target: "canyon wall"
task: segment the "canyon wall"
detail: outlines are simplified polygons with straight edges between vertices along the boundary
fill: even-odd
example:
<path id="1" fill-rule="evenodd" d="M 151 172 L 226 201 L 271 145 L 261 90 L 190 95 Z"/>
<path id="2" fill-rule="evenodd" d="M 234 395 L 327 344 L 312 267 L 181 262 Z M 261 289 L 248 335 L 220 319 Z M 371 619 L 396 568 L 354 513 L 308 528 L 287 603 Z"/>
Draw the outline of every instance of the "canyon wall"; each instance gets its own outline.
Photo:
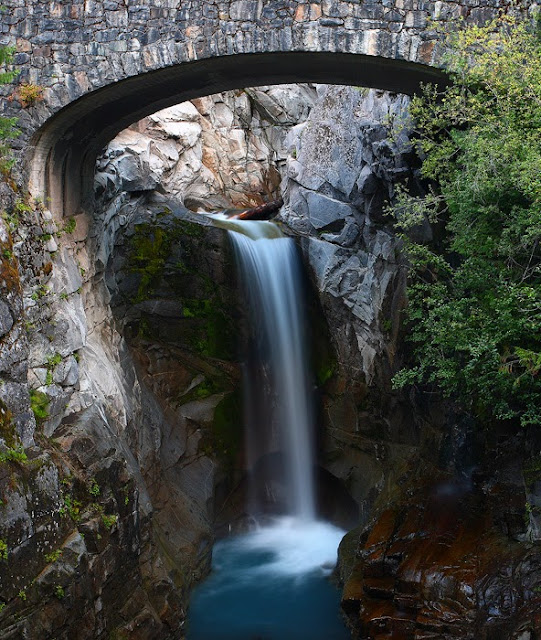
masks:
<path id="1" fill-rule="evenodd" d="M 340 546 L 340 577 L 344 584 L 343 606 L 354 637 L 533 639 L 539 631 L 539 533 L 540 477 L 536 434 L 482 433 L 449 403 L 418 391 L 394 392 L 390 379 L 404 358 L 403 308 L 408 267 L 386 206 L 399 182 L 423 192 L 403 121 L 407 98 L 349 87 L 282 86 L 222 94 L 178 105 L 135 124 L 110 143 L 97 165 L 96 188 L 98 205 L 93 218 L 58 219 L 44 204 L 4 190 L 8 216 L 0 222 L 2 300 L 0 304 L 0 439 L 0 613 L 0 631 L 4 638 L 182 638 L 189 589 L 208 570 L 211 544 L 217 529 L 242 523 L 244 470 L 239 343 L 244 323 L 227 236 L 196 210 L 247 208 L 282 193 L 285 203 L 278 220 L 286 232 L 297 238 L 308 272 L 316 392 L 320 408 L 317 424 L 321 513 L 356 527 Z M 428 241 L 432 232 L 427 223 L 415 231 Z"/>
<path id="2" fill-rule="evenodd" d="M 193 218 L 181 201 L 192 207 L 236 207 L 258 201 L 278 186 L 276 165 L 284 161 L 284 128 L 307 115 L 316 90 L 303 86 L 286 94 L 284 88 L 233 93 L 188 103 L 141 123 L 112 143 L 98 166 L 96 181 L 98 204 L 94 217 L 57 218 L 46 203 L 31 200 L 4 185 L 7 219 L 1 220 L 2 282 L 0 366 L 3 380 L 0 390 L 2 416 L 0 478 L 0 626 L 2 637 L 79 638 L 126 637 L 151 638 L 182 638 L 186 601 L 192 584 L 208 570 L 216 506 L 229 492 L 241 450 L 238 362 L 235 358 L 235 293 L 224 231 L 208 227 L 202 217 Z M 165 199 L 166 189 L 176 196 Z"/>

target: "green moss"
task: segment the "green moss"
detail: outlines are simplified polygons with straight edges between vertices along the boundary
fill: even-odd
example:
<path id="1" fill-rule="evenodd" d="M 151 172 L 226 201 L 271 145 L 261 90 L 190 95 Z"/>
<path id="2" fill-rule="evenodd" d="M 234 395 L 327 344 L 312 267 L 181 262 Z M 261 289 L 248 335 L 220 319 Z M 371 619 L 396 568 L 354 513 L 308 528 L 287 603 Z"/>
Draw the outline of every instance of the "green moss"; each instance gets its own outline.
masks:
<path id="1" fill-rule="evenodd" d="M 4 402 L 0 399 L 0 436 L 5 442 L 8 447 L 14 446 L 16 437 L 15 428 L 11 411 L 7 407 Z"/>
<path id="2" fill-rule="evenodd" d="M 96 480 L 92 478 L 90 489 L 89 487 L 89 492 L 92 496 L 96 498 L 100 495 L 101 491 L 100 487 Z"/>
<path id="3" fill-rule="evenodd" d="M 173 294 L 182 303 L 182 318 L 177 322 L 170 320 L 164 325 L 157 325 L 153 317 L 142 317 L 136 329 L 138 337 L 153 339 L 157 337 L 168 342 L 181 342 L 203 357 L 231 359 L 235 356 L 236 340 L 231 320 L 231 313 L 227 293 L 221 287 L 218 291 L 215 283 L 208 273 L 204 254 L 210 250 L 205 241 L 206 227 L 188 220 L 168 220 L 168 228 L 148 224 L 136 225 L 126 269 L 140 276 L 137 292 L 131 301 L 137 303 L 154 296 L 161 282 L 166 281 Z"/>
<path id="4" fill-rule="evenodd" d="M 63 229 L 66 233 L 71 234 L 75 230 L 76 226 L 76 220 L 74 217 L 70 217 L 65 223 Z"/>
<path id="5" fill-rule="evenodd" d="M 155 288 L 163 276 L 167 260 L 170 254 L 173 243 L 180 242 L 186 238 L 202 238 L 205 232 L 204 227 L 188 221 L 174 220 L 172 226 L 167 229 L 156 225 L 146 224 L 136 225 L 134 235 L 132 239 L 128 264 L 128 268 L 131 272 L 140 274 L 141 278 L 137 294 L 134 302 L 139 302 L 152 296 Z M 183 260 L 177 260 L 174 266 L 176 270 L 183 274 L 195 273 L 196 269 L 190 269 Z M 188 242 L 184 248 L 189 257 L 193 249 Z"/>
<path id="6" fill-rule="evenodd" d="M 203 440 L 202 445 L 202 450 L 220 459 L 225 470 L 230 473 L 234 473 L 238 454 L 242 447 L 243 436 L 241 395 L 239 390 L 226 395 L 220 403 L 216 406 L 211 430 Z"/>
<path id="7" fill-rule="evenodd" d="M 192 298 L 183 300 L 183 317 L 188 318 L 206 318 L 212 311 L 212 303 L 210 299 L 201 300 Z"/>
<path id="8" fill-rule="evenodd" d="M 221 307 L 219 301 L 215 298 L 200 299 L 183 299 L 183 318 L 195 320 L 187 329 L 186 336 L 186 342 L 202 356 L 223 359 L 232 359 L 236 342 L 229 315 Z"/>
<path id="9" fill-rule="evenodd" d="M 45 555 L 45 561 L 50 564 L 51 564 L 57 561 L 61 556 L 63 552 L 62 549 L 57 549 Z"/>
<path id="10" fill-rule="evenodd" d="M 106 528 L 110 530 L 116 524 L 118 520 L 118 516 L 114 514 L 110 515 L 104 514 L 102 514 L 101 519 L 102 517 L 102 521 Z"/>
<path id="11" fill-rule="evenodd" d="M 336 361 L 332 360 L 326 360 L 323 362 L 319 363 L 319 367 L 316 371 L 316 378 L 318 386 L 322 386 L 334 375 L 336 368 Z"/>
<path id="12" fill-rule="evenodd" d="M 49 405 L 50 401 L 48 396 L 42 392 L 32 389 L 30 392 L 30 396 L 31 408 L 35 416 L 37 423 L 39 424 L 46 420 L 49 416 Z"/>
<path id="13" fill-rule="evenodd" d="M 47 368 L 51 369 L 51 370 L 55 368 L 62 360 L 62 356 L 58 353 L 54 353 L 56 354 L 47 357 L 47 361 L 46 364 Z"/>
<path id="14" fill-rule="evenodd" d="M 63 495 L 64 502 L 64 506 L 59 509 L 60 515 L 68 515 L 75 522 L 79 522 L 81 518 L 81 514 L 80 514 L 82 505 L 81 501 L 74 499 L 72 495 L 68 494 Z"/>
<path id="15" fill-rule="evenodd" d="M 136 226 L 131 246 L 131 251 L 128 263 L 128 268 L 131 272 L 139 274 L 141 278 L 137 294 L 134 302 L 139 302 L 152 296 L 154 290 L 162 276 L 167 257 L 170 253 L 171 239 L 167 237 L 167 232 L 162 228 L 144 224 Z"/>
<path id="16" fill-rule="evenodd" d="M 21 446 L 14 448 L 8 448 L 7 450 L 0 452 L 0 463 L 9 462 L 26 463 L 28 459 L 26 454 Z"/>
<path id="17" fill-rule="evenodd" d="M 173 238 L 178 240 L 183 237 L 197 238 L 200 239 L 204 236 L 205 232 L 205 226 L 192 222 L 184 220 L 175 220 L 173 225 L 172 234 Z"/>
<path id="18" fill-rule="evenodd" d="M 204 380 L 203 382 L 196 386 L 194 390 L 196 399 L 203 399 L 208 397 L 218 392 L 219 390 L 216 385 L 215 381 L 209 380 Z"/>
<path id="19" fill-rule="evenodd" d="M 195 401 L 202 400 L 213 395 L 224 393 L 230 393 L 232 388 L 231 380 L 228 377 L 219 367 L 214 367 L 205 363 L 206 366 L 200 368 L 194 365 L 193 371 L 194 375 L 200 374 L 204 376 L 201 382 L 194 387 L 178 396 L 177 401 L 179 406 Z"/>

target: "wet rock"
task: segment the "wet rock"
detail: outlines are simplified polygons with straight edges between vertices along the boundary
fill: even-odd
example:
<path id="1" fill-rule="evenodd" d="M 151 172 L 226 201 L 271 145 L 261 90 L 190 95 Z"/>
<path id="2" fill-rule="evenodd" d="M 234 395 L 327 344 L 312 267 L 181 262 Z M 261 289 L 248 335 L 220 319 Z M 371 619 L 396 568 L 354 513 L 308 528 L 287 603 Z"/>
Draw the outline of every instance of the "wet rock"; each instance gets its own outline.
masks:
<path id="1" fill-rule="evenodd" d="M 490 512 L 491 496 L 480 492 L 478 487 L 447 478 L 433 484 L 406 490 L 410 497 L 385 510 L 362 532 L 357 533 L 356 565 L 348 569 L 342 603 L 353 630 L 353 637 L 379 638 L 381 633 L 412 640 L 419 637 L 478 638 L 483 633 L 494 634 L 486 637 L 514 637 L 513 630 L 523 624 L 528 610 L 541 602 L 536 586 L 541 578 L 539 571 L 540 558 L 527 547 L 510 544 L 509 539 L 493 525 Z M 535 629 L 537 624 L 532 617 L 530 623 Z"/>

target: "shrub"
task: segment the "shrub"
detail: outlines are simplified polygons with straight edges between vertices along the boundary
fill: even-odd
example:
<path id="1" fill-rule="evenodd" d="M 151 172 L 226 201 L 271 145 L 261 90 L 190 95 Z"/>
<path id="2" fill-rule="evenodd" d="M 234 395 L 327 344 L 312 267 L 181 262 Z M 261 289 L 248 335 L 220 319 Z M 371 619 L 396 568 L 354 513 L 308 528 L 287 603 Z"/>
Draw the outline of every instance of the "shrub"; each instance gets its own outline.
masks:
<path id="1" fill-rule="evenodd" d="M 447 61 L 452 83 L 444 89 L 429 85 L 412 101 L 411 115 L 415 124 L 414 143 L 422 153 L 422 174 L 432 185 L 430 196 L 424 199 L 401 192 L 393 208 L 402 230 L 411 268 L 409 281 L 407 318 L 414 359 L 395 378 L 395 385 L 417 384 L 430 385 L 457 399 L 462 408 L 475 414 L 481 421 L 512 420 L 525 424 L 541 424 L 541 333 L 541 154 L 541 42 L 539 26 L 505 17 L 484 27 L 469 26 L 446 37 L 451 53 Z M 437 221 L 445 230 L 428 246 L 412 240 L 407 231 L 425 216 Z"/>

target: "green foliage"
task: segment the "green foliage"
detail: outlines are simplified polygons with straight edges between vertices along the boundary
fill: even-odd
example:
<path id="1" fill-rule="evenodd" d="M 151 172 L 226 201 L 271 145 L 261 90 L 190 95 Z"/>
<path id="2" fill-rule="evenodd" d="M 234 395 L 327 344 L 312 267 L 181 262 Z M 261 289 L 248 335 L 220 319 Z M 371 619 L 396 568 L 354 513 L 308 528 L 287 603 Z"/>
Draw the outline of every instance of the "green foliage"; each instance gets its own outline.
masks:
<path id="1" fill-rule="evenodd" d="M 51 371 L 55 369 L 56 366 L 62 362 L 62 357 L 60 353 L 56 353 L 53 355 L 49 355 L 46 360 L 46 365 L 47 369 L 51 370 Z"/>
<path id="2" fill-rule="evenodd" d="M 101 490 L 99 485 L 95 479 L 92 479 L 90 489 L 89 487 L 89 492 L 92 496 L 97 498 L 100 494 Z"/>
<path id="3" fill-rule="evenodd" d="M 110 530 L 117 523 L 118 517 L 117 515 L 111 514 L 113 515 L 102 514 L 102 521 L 106 528 Z"/>
<path id="4" fill-rule="evenodd" d="M 4 69 L 0 73 L 0 84 L 8 84 L 12 82 L 17 75 L 19 71 L 9 71 L 5 68 L 11 63 L 15 49 L 14 47 L 0 46 L 0 69 Z"/>
<path id="5" fill-rule="evenodd" d="M 68 515 L 74 522 L 78 522 L 81 516 L 80 515 L 82 504 L 79 500 L 74 499 L 70 494 L 66 494 L 63 496 L 64 502 L 64 506 L 59 509 L 60 515 Z"/>
<path id="6" fill-rule="evenodd" d="M 444 91 L 430 85 L 412 102 L 411 113 L 416 129 L 414 139 L 423 156 L 422 173 L 435 186 L 427 199 L 420 199 L 400 192 L 394 210 L 403 235 L 412 269 L 409 287 L 408 329 L 417 361 L 394 377 L 396 386 L 417 383 L 430 384 L 459 400 L 463 408 L 476 414 L 483 421 L 516 419 L 524 425 L 541 423 L 541 261 L 541 39 L 529 23 L 516 23 L 507 17 L 485 27 L 469 26 L 446 37 L 452 53 L 446 61 L 453 81 Z M 439 240 L 427 246 L 409 239 L 407 231 L 425 217 L 440 221 L 445 230 Z"/>
<path id="7" fill-rule="evenodd" d="M 36 291 L 31 295 L 31 299 L 35 301 L 39 300 L 43 298 L 48 295 L 49 291 L 48 286 L 42 284 L 38 286 Z"/>
<path id="8" fill-rule="evenodd" d="M 2 560 L 6 561 L 8 556 L 8 547 L 6 541 L 2 539 L 0 539 L 0 560 Z"/>
<path id="9" fill-rule="evenodd" d="M 14 448 L 9 448 L 1 452 L 0 453 L 0 463 L 7 462 L 15 462 L 25 464 L 28 459 L 26 454 L 22 446 Z"/>
<path id="10" fill-rule="evenodd" d="M 75 217 L 71 217 L 66 221 L 62 230 L 69 234 L 73 233 L 76 227 L 76 221 Z"/>
<path id="11" fill-rule="evenodd" d="M 59 585 L 56 585 L 54 590 L 55 598 L 56 596 L 59 600 L 60 599 L 64 598 L 65 594 L 65 591 L 63 587 Z"/>
<path id="12" fill-rule="evenodd" d="M 0 173 L 6 175 L 14 162 L 9 144 L 9 142 L 21 133 L 17 128 L 17 118 L 0 116 Z M 0 46 L 0 84 L 10 84 L 19 72 L 15 71 L 7 70 L 7 66 L 11 63 L 14 51 L 14 48 L 10 47 Z"/>
<path id="13" fill-rule="evenodd" d="M 46 394 L 35 389 L 30 390 L 30 396 L 31 408 L 38 424 L 46 420 L 49 416 L 49 405 L 50 401 L 48 396 Z"/>
<path id="14" fill-rule="evenodd" d="M 61 549 L 57 549 L 45 555 L 45 559 L 47 563 L 53 563 L 57 561 L 61 556 L 63 552 L 62 551 Z"/>

